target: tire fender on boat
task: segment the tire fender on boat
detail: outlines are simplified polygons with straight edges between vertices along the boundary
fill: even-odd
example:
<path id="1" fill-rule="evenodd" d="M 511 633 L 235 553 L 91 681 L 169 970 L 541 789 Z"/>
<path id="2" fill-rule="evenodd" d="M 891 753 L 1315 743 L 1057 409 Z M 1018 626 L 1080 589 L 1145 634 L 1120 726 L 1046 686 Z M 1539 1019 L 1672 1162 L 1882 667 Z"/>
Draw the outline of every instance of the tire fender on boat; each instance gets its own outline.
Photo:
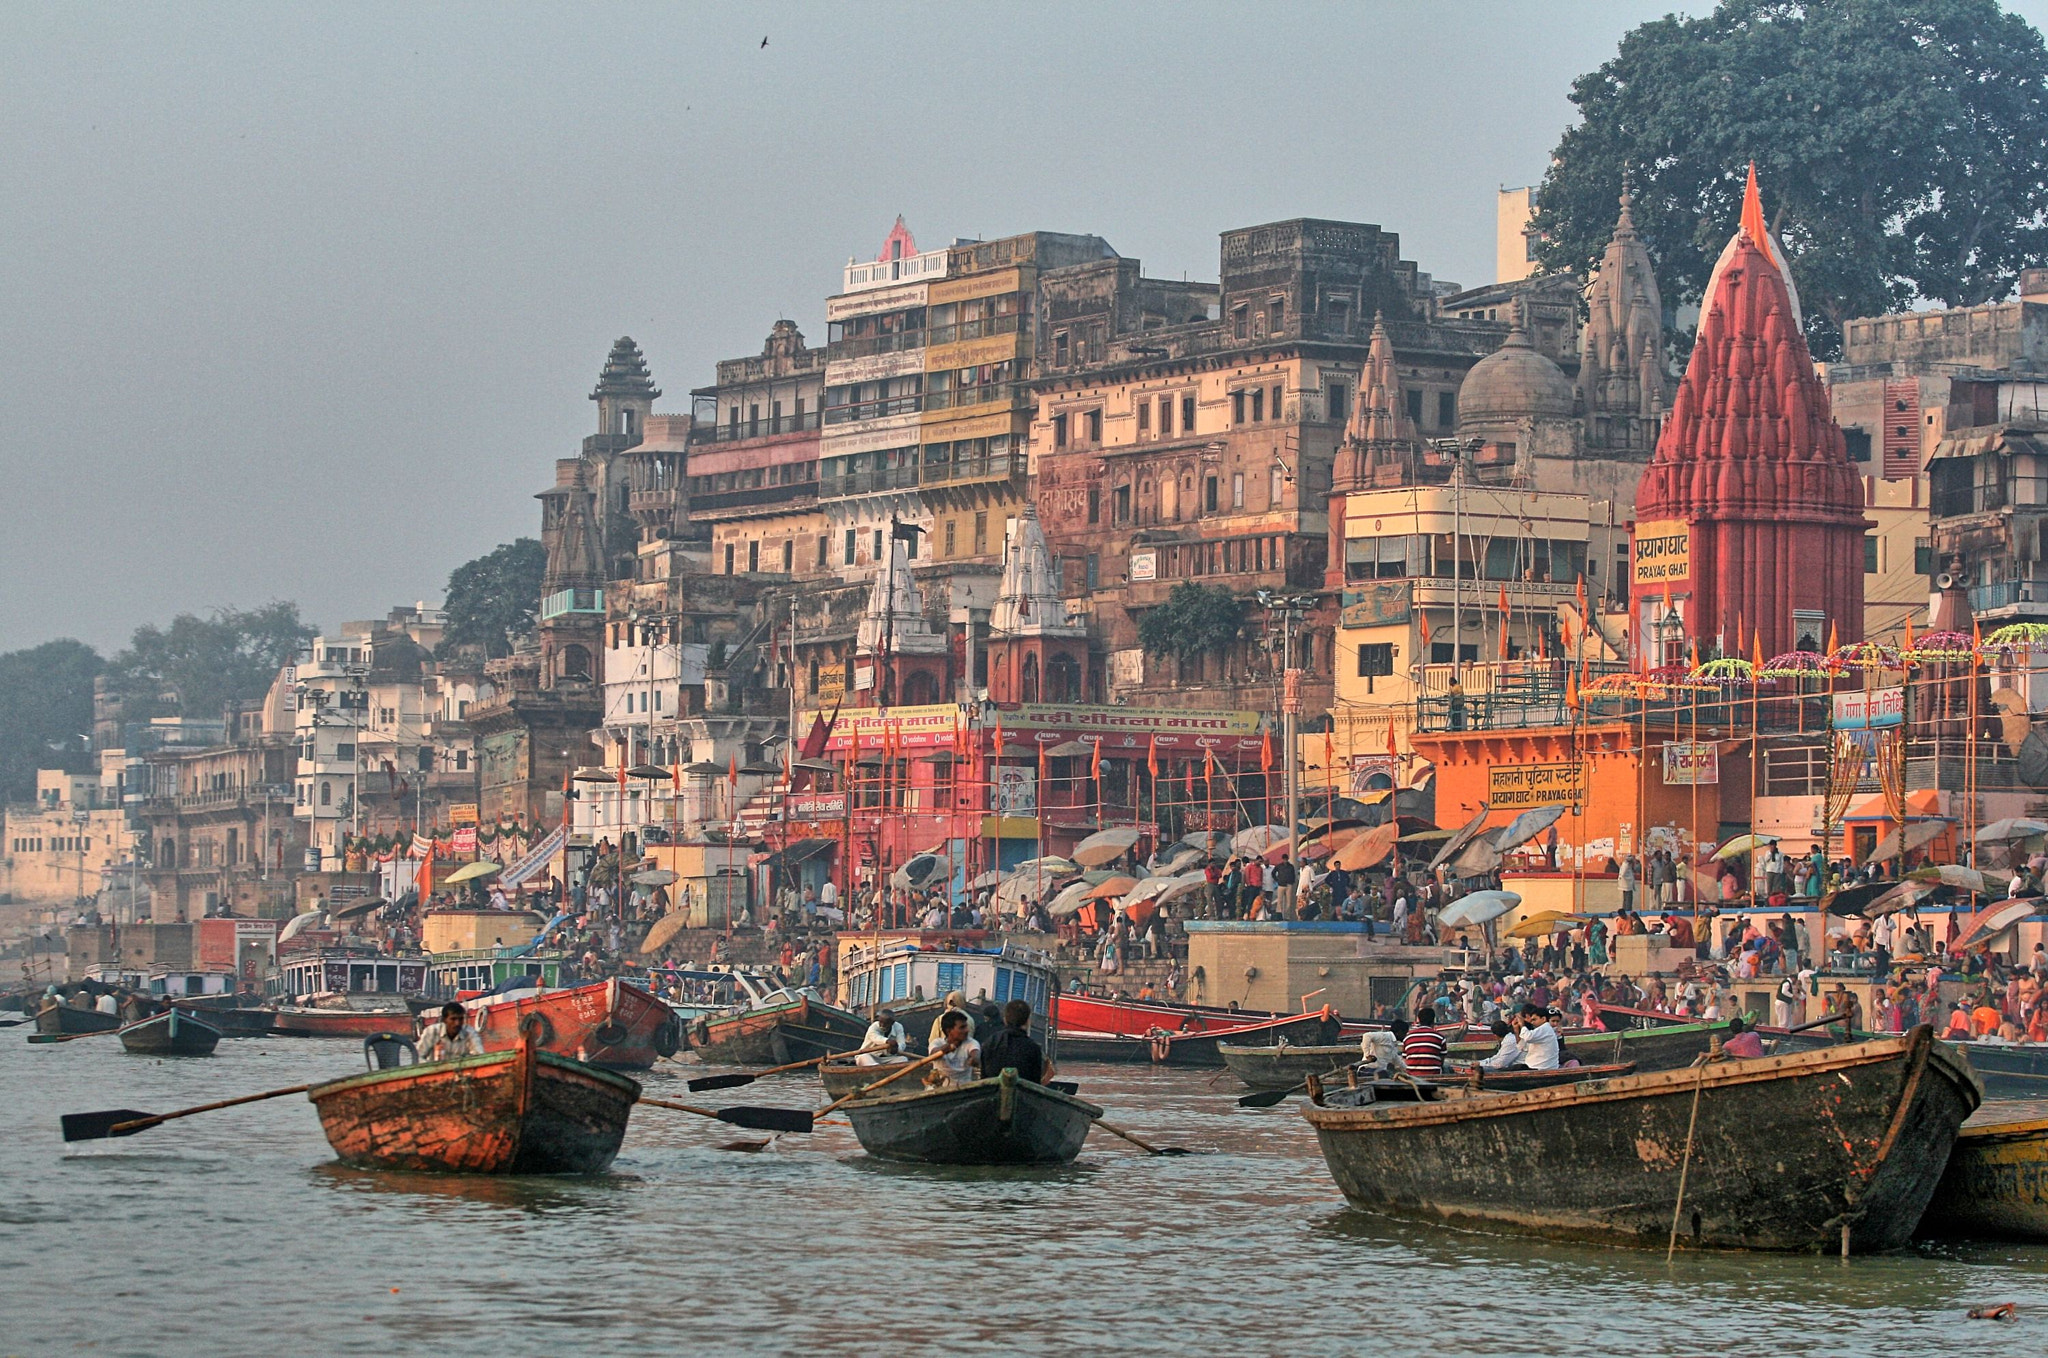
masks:
<path id="1" fill-rule="evenodd" d="M 657 1029 L 653 1037 L 653 1046 L 658 1056 L 665 1058 L 674 1056 L 681 1044 L 682 1033 L 679 1017 L 672 1012 Z"/>
<path id="2" fill-rule="evenodd" d="M 608 1047 L 615 1047 L 626 1041 L 630 1032 L 625 1026 L 614 1021 L 609 1021 L 594 1030 L 593 1036 L 598 1043 Z"/>
<path id="3" fill-rule="evenodd" d="M 520 1022 L 519 1029 L 522 1034 L 530 1030 L 534 1032 L 537 1045 L 543 1047 L 549 1046 L 555 1041 L 556 1033 L 551 1020 L 544 1013 L 535 1013 L 527 1016 Z"/>

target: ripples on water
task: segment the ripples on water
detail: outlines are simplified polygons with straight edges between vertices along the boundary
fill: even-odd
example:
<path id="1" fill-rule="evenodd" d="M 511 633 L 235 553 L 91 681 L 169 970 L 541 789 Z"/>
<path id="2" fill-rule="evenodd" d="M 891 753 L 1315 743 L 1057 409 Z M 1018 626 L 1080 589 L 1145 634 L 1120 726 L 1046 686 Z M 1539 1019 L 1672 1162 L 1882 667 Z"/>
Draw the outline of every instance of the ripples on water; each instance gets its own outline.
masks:
<path id="1" fill-rule="evenodd" d="M 744 1155 L 715 1148 L 747 1133 L 684 1115 L 638 1109 L 614 1173 L 598 1180 L 515 1180 L 370 1174 L 336 1166 L 303 1095 L 196 1118 L 68 1152 L 58 1138 L 59 1112 L 128 1106 L 157 1111 L 360 1070 L 359 1047 L 313 1040 L 226 1041 L 212 1060 L 161 1061 L 129 1056 L 107 1040 L 28 1048 L 17 1028 L 0 1037 L 0 1354 L 532 1354 L 919 1353 L 949 1351 L 1165 1354 L 1933 1354 L 1981 1344 L 2012 1353 L 2048 1349 L 2048 1247 L 1961 1244 L 1851 1261 L 1754 1255 L 1680 1255 L 1546 1243 L 1379 1218 L 1343 1207 L 1298 1112 L 1237 1110 L 1231 1078 L 1102 1066 L 1071 1070 L 1115 1121 L 1149 1139 L 1213 1152 L 1158 1160 L 1098 1131 L 1073 1167 L 1050 1170 L 930 1170 L 869 1161 L 843 1126 Z M 816 1080 L 790 1075 L 697 1100 L 813 1105 Z M 2011 1299 L 2022 1307 L 2016 1324 L 1964 1321 L 1968 1307 Z M 652 1093 L 685 1099 L 680 1066 L 651 1077 Z"/>

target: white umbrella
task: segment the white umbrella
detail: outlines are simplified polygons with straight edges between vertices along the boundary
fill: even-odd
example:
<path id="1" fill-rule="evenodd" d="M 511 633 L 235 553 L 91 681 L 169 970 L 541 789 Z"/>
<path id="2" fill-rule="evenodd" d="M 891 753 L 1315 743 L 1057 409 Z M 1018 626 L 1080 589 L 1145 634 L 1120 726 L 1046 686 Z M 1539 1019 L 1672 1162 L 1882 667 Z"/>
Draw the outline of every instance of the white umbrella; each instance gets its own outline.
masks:
<path id="1" fill-rule="evenodd" d="M 279 933 L 278 942 L 288 941 L 307 929 L 315 927 L 316 921 L 324 922 L 326 918 L 325 910 L 315 909 L 298 915 L 288 922 Z"/>
<path id="2" fill-rule="evenodd" d="M 1948 818 L 1931 818 L 1907 823 L 1902 836 L 1897 827 L 1887 833 L 1863 860 L 1865 865 L 1884 861 L 1926 846 L 1939 838 L 1950 829 L 1954 822 Z"/>
<path id="3" fill-rule="evenodd" d="M 1095 884 L 1083 879 L 1072 883 L 1060 891 L 1047 906 L 1047 913 L 1056 918 L 1076 913 L 1086 904 Z"/>
<path id="4" fill-rule="evenodd" d="M 1556 823 L 1565 813 L 1566 807 L 1560 804 L 1536 808 L 1522 813 L 1494 836 L 1494 847 L 1503 855 L 1532 840 Z"/>
<path id="5" fill-rule="evenodd" d="M 2007 902 L 1985 909 L 1955 945 L 1956 949 L 1985 945 L 2043 907 L 2044 901 L 2039 898 L 2027 898 Z"/>
<path id="6" fill-rule="evenodd" d="M 1979 894 L 1988 895 L 1995 894 L 1994 886 L 1983 873 L 1975 869 L 1959 865 L 1947 864 L 1920 869 L 1909 875 L 1916 881 L 1937 882 Z"/>
<path id="7" fill-rule="evenodd" d="M 1132 906 L 1146 900 L 1156 899 L 1173 886 L 1176 879 L 1169 876 L 1155 876 L 1137 884 L 1121 897 L 1117 904 L 1120 908 Z"/>
<path id="8" fill-rule="evenodd" d="M 1113 861 L 1133 848 L 1142 836 L 1142 831 L 1137 827 L 1117 827 L 1096 832 L 1077 844 L 1072 856 L 1075 862 L 1087 866 L 1099 866 Z"/>
<path id="9" fill-rule="evenodd" d="M 1469 821 L 1444 842 L 1429 866 L 1432 870 L 1448 862 L 1480 833 L 1490 813 L 1488 808 L 1482 807 Z"/>
<path id="10" fill-rule="evenodd" d="M 1160 861 L 1155 857 L 1155 862 L 1150 871 L 1156 876 L 1173 876 L 1185 871 L 1202 860 L 1204 856 L 1201 851 L 1190 848 L 1183 848 Z"/>
<path id="11" fill-rule="evenodd" d="M 1155 898 L 1163 905 L 1203 889 L 1208 885 L 1205 874 L 1200 871 L 1193 871 L 1163 880 L 1167 883 Z"/>
<path id="12" fill-rule="evenodd" d="M 1993 822 L 1980 829 L 1975 836 L 1976 842 L 1989 842 L 2025 838 L 2048 833 L 2048 823 L 2033 819 L 2008 817 Z"/>
<path id="13" fill-rule="evenodd" d="M 1725 860 L 1749 853 L 1762 846 L 1779 842 L 1777 837 L 1754 834 L 1743 834 L 1735 837 L 1715 851 L 1712 857 L 1719 860 Z"/>
<path id="14" fill-rule="evenodd" d="M 1262 855 L 1275 844 L 1289 837 L 1288 831 L 1283 827 L 1276 825 L 1261 825 L 1240 831 L 1232 838 L 1232 851 L 1239 854 Z"/>
<path id="15" fill-rule="evenodd" d="M 1468 844 L 1452 862 L 1451 867 L 1453 874 L 1460 877 L 1472 877 L 1491 872 L 1500 866 L 1505 856 L 1491 835 L 1479 837 Z"/>
<path id="16" fill-rule="evenodd" d="M 1184 836 L 1179 842 L 1194 847 L 1207 854 L 1218 854 L 1224 852 L 1231 844 L 1231 837 L 1227 832 L 1209 830 L 1193 832 Z"/>
<path id="17" fill-rule="evenodd" d="M 1501 890 L 1486 890 L 1467 894 L 1452 903 L 1439 914 L 1438 924 L 1452 926 L 1485 924 L 1501 917 L 1520 904 L 1522 897 L 1517 893 Z"/>
<path id="18" fill-rule="evenodd" d="M 943 876 L 950 868 L 950 860 L 944 855 L 932 853 L 921 853 L 910 858 L 892 874 L 891 885 L 899 887 L 923 887 Z"/>
<path id="19" fill-rule="evenodd" d="M 975 891 L 986 889 L 994 886 L 1004 879 L 1005 873 L 1000 870 L 992 869 L 979 875 L 967 883 L 967 889 Z"/>

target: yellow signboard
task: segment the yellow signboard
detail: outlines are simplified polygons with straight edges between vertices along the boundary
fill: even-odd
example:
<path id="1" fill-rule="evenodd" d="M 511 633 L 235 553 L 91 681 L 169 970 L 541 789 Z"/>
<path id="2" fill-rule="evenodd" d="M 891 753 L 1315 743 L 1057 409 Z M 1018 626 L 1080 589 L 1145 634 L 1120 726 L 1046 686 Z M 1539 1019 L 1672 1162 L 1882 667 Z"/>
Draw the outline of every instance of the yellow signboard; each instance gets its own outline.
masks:
<path id="1" fill-rule="evenodd" d="M 1636 523 L 1634 532 L 1633 581 L 1637 587 L 1659 587 L 1666 583 L 1681 583 L 1690 579 L 1690 525 L 1682 520 L 1663 520 Z"/>
<path id="2" fill-rule="evenodd" d="M 453 826 L 476 826 L 479 822 L 479 804 L 469 803 L 457 803 L 448 805 L 449 823 Z"/>
<path id="3" fill-rule="evenodd" d="M 1489 769 L 1488 806 L 1493 809 L 1523 809 L 1560 804 L 1582 803 L 1585 795 L 1585 767 L 1582 763 L 1569 763 L 1495 766 Z"/>

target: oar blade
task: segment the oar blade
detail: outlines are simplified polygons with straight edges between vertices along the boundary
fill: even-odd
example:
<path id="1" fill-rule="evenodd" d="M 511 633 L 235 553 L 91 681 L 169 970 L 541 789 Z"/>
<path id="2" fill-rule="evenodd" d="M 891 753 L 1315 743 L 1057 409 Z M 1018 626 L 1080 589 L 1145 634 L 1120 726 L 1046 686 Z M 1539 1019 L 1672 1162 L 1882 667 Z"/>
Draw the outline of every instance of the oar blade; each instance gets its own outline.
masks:
<path id="1" fill-rule="evenodd" d="M 1282 1103 L 1300 1090 L 1302 1086 L 1295 1086 L 1288 1089 L 1260 1091 L 1240 1097 L 1237 1101 L 1237 1106 L 1244 1108 L 1270 1108 Z"/>
<path id="2" fill-rule="evenodd" d="M 812 1110 L 738 1106 L 716 1110 L 718 1119 L 733 1125 L 754 1130 L 805 1134 L 812 1133 L 814 1126 L 814 1116 Z"/>
<path id="3" fill-rule="evenodd" d="M 692 1092 L 699 1092 L 744 1086 L 753 1083 L 758 1077 L 751 1074 L 735 1073 L 688 1079 L 685 1086 Z"/>
<path id="4" fill-rule="evenodd" d="M 71 1142 L 95 1139 L 105 1139 L 115 1135 L 132 1135 L 138 1128 L 116 1133 L 112 1129 L 122 1124 L 148 1119 L 153 1115 L 143 1111 L 128 1109 L 116 1109 L 91 1112 L 63 1114 L 60 1119 L 64 1142 Z"/>

